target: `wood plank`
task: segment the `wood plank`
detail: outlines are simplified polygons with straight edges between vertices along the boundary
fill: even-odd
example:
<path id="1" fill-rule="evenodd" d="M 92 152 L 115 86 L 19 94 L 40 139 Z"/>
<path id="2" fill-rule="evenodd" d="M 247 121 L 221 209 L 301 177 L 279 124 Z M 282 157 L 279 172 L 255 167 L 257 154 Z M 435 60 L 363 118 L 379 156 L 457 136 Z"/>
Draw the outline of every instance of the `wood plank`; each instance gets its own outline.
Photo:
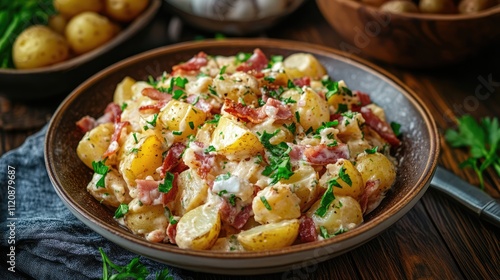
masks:
<path id="1" fill-rule="evenodd" d="M 500 277 L 500 243 L 498 242 L 500 235 L 500 231 L 493 226 L 481 221 L 457 203 L 432 188 L 422 201 L 426 208 L 441 236 L 448 247 L 459 267 L 467 279 L 494 279 Z"/>

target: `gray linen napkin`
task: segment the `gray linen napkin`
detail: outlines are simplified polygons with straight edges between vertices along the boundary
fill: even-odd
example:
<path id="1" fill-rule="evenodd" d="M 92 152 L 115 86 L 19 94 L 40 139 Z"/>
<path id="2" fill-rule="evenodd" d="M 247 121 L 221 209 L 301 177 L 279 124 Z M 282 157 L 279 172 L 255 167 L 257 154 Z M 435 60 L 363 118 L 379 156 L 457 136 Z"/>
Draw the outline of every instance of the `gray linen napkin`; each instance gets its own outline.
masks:
<path id="1" fill-rule="evenodd" d="M 1 203 L 0 216 L 0 231 L 2 235 L 0 242 L 0 279 L 97 279 L 102 277 L 102 262 L 98 248 L 102 247 L 110 259 L 118 265 L 124 265 L 137 255 L 124 249 L 109 241 L 93 231 L 81 222 L 66 208 L 55 192 L 48 177 L 44 163 L 43 146 L 47 126 L 35 135 L 29 137 L 21 147 L 7 153 L 0 158 L 0 199 Z M 8 213 L 8 180 L 7 173 L 9 165 L 15 168 L 15 216 L 11 217 Z M 154 273 L 163 270 L 166 266 L 143 257 L 139 260 L 146 265 L 151 274 L 147 279 L 154 279 Z M 15 234 L 15 273 L 9 271 L 10 249 L 9 238 L 10 234 Z M 186 279 L 181 269 L 169 268 L 175 279 Z M 15 229 L 8 228 L 15 221 Z"/>

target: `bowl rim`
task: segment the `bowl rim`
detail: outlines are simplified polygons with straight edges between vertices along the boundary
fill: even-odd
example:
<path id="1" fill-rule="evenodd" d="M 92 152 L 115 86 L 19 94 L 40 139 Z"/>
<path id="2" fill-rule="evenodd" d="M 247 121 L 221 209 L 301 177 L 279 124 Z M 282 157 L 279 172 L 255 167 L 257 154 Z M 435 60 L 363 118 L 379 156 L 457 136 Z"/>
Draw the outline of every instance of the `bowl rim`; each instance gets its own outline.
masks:
<path id="1" fill-rule="evenodd" d="M 353 0 L 316 0 L 317 4 L 326 1 L 336 1 L 342 4 L 350 7 L 354 9 L 360 8 L 361 9 L 365 9 L 371 12 L 404 18 L 412 19 L 429 20 L 455 21 L 470 20 L 474 19 L 485 18 L 493 15 L 500 14 L 500 3 L 495 6 L 489 8 L 475 13 L 467 14 L 440 14 L 410 13 L 406 12 L 400 13 L 395 13 L 382 11 L 377 7 L 366 4 Z M 321 7 L 321 5 L 318 5 L 322 13 L 327 13 Z"/>
<path id="2" fill-rule="evenodd" d="M 377 235 L 402 217 L 417 203 L 428 187 L 436 168 L 439 155 L 439 136 L 437 126 L 429 110 L 415 92 L 393 75 L 368 61 L 348 53 L 324 46 L 297 41 L 273 39 L 209 39 L 202 41 L 193 41 L 175 44 L 158 48 L 138 54 L 114 64 L 93 75 L 75 89 L 64 99 L 55 112 L 49 124 L 44 145 L 45 164 L 51 182 L 57 194 L 73 214 L 95 231 L 109 239 L 108 235 L 114 237 L 111 241 L 121 245 L 126 244 L 134 248 L 143 248 L 149 252 L 167 253 L 185 255 L 210 259 L 231 259 L 246 260 L 264 257 L 274 257 L 300 253 L 304 251 L 317 249 L 361 236 L 362 242 L 340 252 L 343 253 L 361 245 Z M 400 203 L 392 207 L 385 213 L 374 218 L 368 223 L 364 223 L 352 230 L 330 239 L 295 245 L 279 249 L 254 252 L 219 252 L 215 251 L 182 249 L 176 246 L 160 243 L 153 243 L 131 233 L 125 229 L 118 229 L 112 225 L 102 223 L 87 214 L 91 212 L 81 208 L 71 197 L 60 182 L 53 166 L 54 158 L 52 150 L 54 139 L 53 135 L 59 124 L 63 121 L 60 116 L 64 113 L 72 102 L 83 93 L 87 88 L 118 70 L 144 60 L 181 51 L 190 50 L 194 53 L 208 47 L 223 47 L 228 45 L 245 47 L 260 46 L 281 48 L 288 51 L 305 52 L 311 52 L 340 60 L 350 64 L 352 60 L 355 66 L 374 73 L 383 80 L 395 86 L 415 108 L 422 117 L 428 131 L 430 140 L 429 155 L 426 159 L 424 171 L 420 176 L 411 192 L 403 194 L 399 199 Z M 154 255 L 146 256 L 155 259 Z M 94 230 L 95 225 L 99 230 Z M 166 260 L 172 262 L 176 260 Z"/>
<path id="3" fill-rule="evenodd" d="M 0 75 L 15 75 L 38 74 L 43 74 L 67 70 L 75 68 L 94 59 L 95 59 L 111 50 L 119 45 L 139 31 L 151 21 L 161 6 L 161 0 L 151 0 L 147 8 L 135 19 L 126 26 L 126 28 L 121 30 L 116 36 L 106 43 L 88 52 L 69 59 L 69 60 L 47 66 L 30 69 L 0 68 Z"/>

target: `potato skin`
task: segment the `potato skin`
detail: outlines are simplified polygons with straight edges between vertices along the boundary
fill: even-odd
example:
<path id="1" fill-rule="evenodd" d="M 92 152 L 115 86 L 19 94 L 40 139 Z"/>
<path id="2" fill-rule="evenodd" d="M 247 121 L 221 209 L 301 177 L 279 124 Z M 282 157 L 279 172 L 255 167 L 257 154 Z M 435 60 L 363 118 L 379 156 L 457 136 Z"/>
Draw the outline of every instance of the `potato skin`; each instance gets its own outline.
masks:
<path id="1" fill-rule="evenodd" d="M 124 22 L 129 22 L 136 18 L 141 12 L 145 10 L 149 3 L 149 0 L 105 0 L 105 13 L 111 18 L 117 21 Z"/>
<path id="2" fill-rule="evenodd" d="M 260 251 L 281 248 L 289 246 L 294 242 L 298 235 L 300 223 L 298 219 L 292 219 L 290 220 L 283 220 L 279 222 L 257 226 L 245 231 L 240 232 L 237 237 L 239 242 L 246 251 Z"/>
<path id="3" fill-rule="evenodd" d="M 392 1 L 386 2 L 380 6 L 380 10 L 382 11 L 394 13 L 419 13 L 419 10 L 416 4 L 410 1 L 406 0 L 396 0 Z"/>
<path id="4" fill-rule="evenodd" d="M 419 8 L 422 13 L 447 14 L 456 13 L 457 11 L 455 5 L 452 0 L 420 0 L 419 3 Z"/>
<path id="5" fill-rule="evenodd" d="M 60 35 L 46 26 L 36 25 L 25 29 L 16 39 L 13 46 L 13 60 L 14 64 L 17 69 L 29 69 L 47 66 L 66 60 L 69 56 L 69 46 L 65 39 Z"/>
<path id="6" fill-rule="evenodd" d="M 112 39 L 116 35 L 120 28 L 105 17 L 93 12 L 84 12 L 72 18 L 66 27 L 65 34 L 68 41 L 73 51 L 77 54 L 82 54 L 90 51 L 104 44 Z"/>
<path id="7" fill-rule="evenodd" d="M 463 0 L 459 2 L 458 7 L 459 13 L 466 14 L 474 13 L 487 9 L 496 5 L 496 1 L 492 0 Z"/>
<path id="8" fill-rule="evenodd" d="M 102 11 L 104 7 L 103 0 L 53 0 L 53 4 L 56 10 L 60 13 L 69 18 L 74 16 L 80 13 L 88 11 L 97 12 L 97 13 Z"/>

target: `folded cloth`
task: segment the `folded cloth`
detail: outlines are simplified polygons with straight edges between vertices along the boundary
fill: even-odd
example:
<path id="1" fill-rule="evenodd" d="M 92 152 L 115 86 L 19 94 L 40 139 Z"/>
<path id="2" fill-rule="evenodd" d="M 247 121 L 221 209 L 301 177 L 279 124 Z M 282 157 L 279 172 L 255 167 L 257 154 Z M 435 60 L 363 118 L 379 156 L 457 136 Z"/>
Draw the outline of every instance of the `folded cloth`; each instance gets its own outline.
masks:
<path id="1" fill-rule="evenodd" d="M 64 205 L 51 184 L 45 167 L 43 150 L 46 127 L 38 133 L 28 138 L 22 146 L 3 155 L 0 159 L 0 199 L 1 203 L 0 220 L 0 225 L 2 237 L 0 241 L 1 251 L 0 279 L 97 279 L 102 277 L 102 260 L 98 248 L 102 247 L 110 260 L 119 265 L 126 265 L 137 255 L 124 249 L 109 241 L 93 231 L 74 216 Z M 154 274 L 164 269 L 166 265 L 148 259 L 140 256 L 140 262 L 146 265 L 150 274 L 147 279 L 154 279 Z M 186 279 L 182 269 L 168 267 L 174 279 Z M 15 178 L 9 183 L 8 173 L 9 168 L 15 171 Z M 9 202 L 15 195 L 15 208 L 8 208 Z M 15 194 L 8 191 L 8 185 L 15 187 Z M 15 246 L 15 256 L 10 252 L 11 246 Z M 10 271 L 13 264 L 15 272 Z"/>

